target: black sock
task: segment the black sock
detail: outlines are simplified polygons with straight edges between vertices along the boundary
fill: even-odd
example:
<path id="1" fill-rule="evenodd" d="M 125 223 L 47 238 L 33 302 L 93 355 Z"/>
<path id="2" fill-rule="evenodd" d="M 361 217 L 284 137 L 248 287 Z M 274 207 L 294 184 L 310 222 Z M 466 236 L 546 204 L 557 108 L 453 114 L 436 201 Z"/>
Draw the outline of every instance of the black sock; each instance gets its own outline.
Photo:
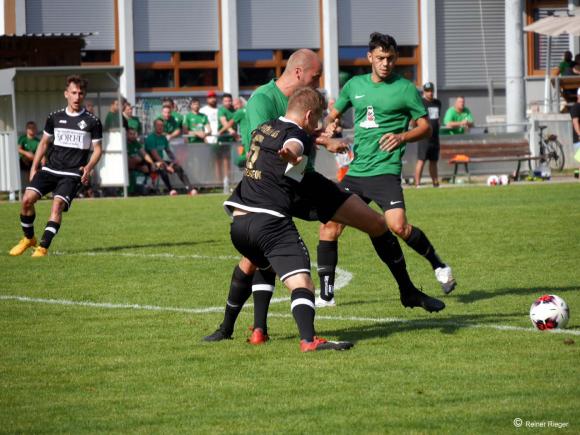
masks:
<path id="1" fill-rule="evenodd" d="M 407 272 L 405 259 L 400 245 L 397 238 L 389 231 L 384 234 L 374 238 L 371 237 L 371 241 L 380 259 L 388 266 L 398 285 L 401 292 L 409 290 L 414 287 Z"/>
<path id="2" fill-rule="evenodd" d="M 233 331 L 236 320 L 245 303 L 251 295 L 251 287 L 252 275 L 246 275 L 237 265 L 233 272 L 227 301 L 225 310 L 224 319 L 221 328 L 230 335 Z"/>
<path id="3" fill-rule="evenodd" d="M 441 260 L 436 253 L 434 248 L 424 233 L 418 228 L 413 226 L 409 237 L 406 241 L 407 245 L 413 249 L 418 253 L 426 258 L 430 262 L 433 269 L 446 266 Z"/>
<path id="4" fill-rule="evenodd" d="M 48 221 L 43 235 L 40 244 L 40 246 L 45 248 L 48 249 L 51 243 L 53 238 L 57 233 L 60 227 L 60 224 L 53 221 Z"/>
<path id="5" fill-rule="evenodd" d="M 164 169 L 159 169 L 158 172 L 161 178 L 169 191 L 173 190 L 172 185 L 171 185 L 167 171 Z"/>
<path id="6" fill-rule="evenodd" d="M 330 301 L 334 296 L 335 271 L 338 260 L 338 241 L 328 241 L 320 240 L 317 249 L 318 274 L 320 281 L 320 296 L 323 300 Z"/>
<path id="7" fill-rule="evenodd" d="M 252 284 L 252 293 L 254 304 L 254 328 L 259 328 L 263 330 L 264 334 L 267 334 L 267 318 L 270 302 L 274 292 L 276 275 L 272 268 L 264 270 L 260 269 L 256 271 Z"/>
<path id="8" fill-rule="evenodd" d="M 30 216 L 20 215 L 20 220 L 23 231 L 26 238 L 31 239 L 34 237 L 34 227 L 33 223 L 35 219 L 35 214 L 34 214 Z"/>
<path id="9" fill-rule="evenodd" d="M 314 294 L 305 288 L 296 288 L 291 295 L 291 310 L 299 331 L 301 339 L 310 342 L 314 340 L 315 331 L 314 330 L 315 304 Z"/>
<path id="10" fill-rule="evenodd" d="M 191 190 L 190 186 L 190 182 L 182 167 L 180 166 L 175 166 L 175 171 L 178 176 L 184 185 L 186 190 L 189 191 Z"/>

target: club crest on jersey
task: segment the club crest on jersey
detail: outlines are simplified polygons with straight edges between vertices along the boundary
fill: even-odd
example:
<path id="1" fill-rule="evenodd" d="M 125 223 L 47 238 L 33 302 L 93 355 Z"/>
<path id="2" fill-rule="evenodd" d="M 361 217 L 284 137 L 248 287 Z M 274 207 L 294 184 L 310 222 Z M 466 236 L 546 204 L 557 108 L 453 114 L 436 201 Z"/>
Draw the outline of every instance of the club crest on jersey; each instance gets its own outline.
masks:
<path id="1" fill-rule="evenodd" d="M 83 120 L 82 120 L 77 124 L 80 129 L 83 130 L 87 127 L 87 123 Z"/>
<path id="2" fill-rule="evenodd" d="M 380 126 L 375 122 L 375 118 L 374 109 L 372 105 L 368 105 L 367 108 L 366 119 L 360 123 L 360 127 L 367 129 L 373 128 L 377 128 Z"/>

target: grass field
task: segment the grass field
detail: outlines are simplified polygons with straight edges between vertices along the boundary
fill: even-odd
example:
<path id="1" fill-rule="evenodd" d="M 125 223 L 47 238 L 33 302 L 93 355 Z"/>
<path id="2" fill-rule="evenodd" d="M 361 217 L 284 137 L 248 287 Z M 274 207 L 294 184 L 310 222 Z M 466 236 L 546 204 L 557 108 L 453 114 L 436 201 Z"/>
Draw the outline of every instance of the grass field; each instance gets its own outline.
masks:
<path id="1" fill-rule="evenodd" d="M 271 305 L 270 343 L 254 348 L 245 342 L 252 319 L 251 307 L 242 312 L 232 341 L 204 344 L 200 339 L 219 325 L 236 253 L 229 242 L 228 219 L 221 209 L 222 195 L 91 200 L 77 200 L 68 214 L 47 258 L 9 257 L 7 251 L 21 236 L 17 204 L 0 203 L 0 326 L 0 432 L 229 433 L 516 433 L 513 420 L 521 417 L 523 424 L 544 423 L 543 431 L 580 433 L 580 184 L 406 190 L 410 221 L 423 229 L 453 269 L 460 286 L 444 299 L 448 307 L 438 315 L 402 308 L 393 279 L 375 255 L 366 236 L 350 229 L 340 241 L 340 265 L 345 286 L 337 293 L 338 307 L 318 310 L 317 329 L 324 338 L 354 340 L 356 345 L 350 352 L 299 353 L 297 333 L 287 300 Z M 527 315 L 531 302 L 545 292 L 563 296 L 572 310 L 568 329 L 561 333 L 534 332 Z M 431 295 L 442 295 L 427 262 L 404 246 L 409 270 L 415 282 Z M 299 228 L 315 260 L 318 224 L 299 222 Z M 45 200 L 37 206 L 37 234 L 42 232 L 51 204 Z M 287 297 L 286 291 L 279 286 L 274 297 Z M 561 429 L 550 427 L 549 421 L 568 424 Z"/>

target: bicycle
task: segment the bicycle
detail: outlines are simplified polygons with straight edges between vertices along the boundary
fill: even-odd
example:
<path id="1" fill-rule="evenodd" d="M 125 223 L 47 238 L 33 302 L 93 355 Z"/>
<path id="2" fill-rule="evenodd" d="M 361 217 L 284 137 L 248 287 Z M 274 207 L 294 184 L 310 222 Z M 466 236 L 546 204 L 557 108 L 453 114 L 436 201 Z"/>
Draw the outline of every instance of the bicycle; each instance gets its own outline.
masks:
<path id="1" fill-rule="evenodd" d="M 544 163 L 552 170 L 562 171 L 565 163 L 565 158 L 562 144 L 558 140 L 556 135 L 552 134 L 548 135 L 544 135 L 543 131 L 549 127 L 545 126 L 539 126 L 540 133 L 539 142 L 539 150 L 540 164 Z"/>

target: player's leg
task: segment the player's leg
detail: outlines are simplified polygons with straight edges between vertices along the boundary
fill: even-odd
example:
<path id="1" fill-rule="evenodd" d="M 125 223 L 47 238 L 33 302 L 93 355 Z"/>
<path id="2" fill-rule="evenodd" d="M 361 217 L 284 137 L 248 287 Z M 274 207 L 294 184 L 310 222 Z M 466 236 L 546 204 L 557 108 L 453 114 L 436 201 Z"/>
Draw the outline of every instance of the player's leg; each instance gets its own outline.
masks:
<path id="1" fill-rule="evenodd" d="M 434 187 L 439 187 L 438 172 L 438 162 L 436 161 L 430 160 L 429 163 L 429 171 L 432 182 Z"/>
<path id="2" fill-rule="evenodd" d="M 18 256 L 23 254 L 29 247 L 36 247 L 37 243 L 34 232 L 35 208 L 34 204 L 40 199 L 41 193 L 35 188 L 27 188 L 22 198 L 20 216 L 20 221 L 24 236 L 8 253 L 12 256 Z"/>
<path id="3" fill-rule="evenodd" d="M 50 216 L 45 228 L 42 238 L 38 246 L 33 253 L 31 257 L 43 257 L 48 255 L 48 251 L 53 239 L 59 231 L 61 224 L 63 211 L 68 208 L 68 205 L 64 198 L 59 196 L 55 196 L 52 203 Z"/>
<path id="4" fill-rule="evenodd" d="M 251 289 L 254 306 L 254 318 L 253 331 L 251 336 L 248 340 L 249 344 L 257 345 L 265 343 L 268 339 L 267 315 L 275 287 L 275 282 L 276 274 L 271 266 L 265 269 L 258 269 L 254 275 Z"/>
<path id="5" fill-rule="evenodd" d="M 415 169 L 414 182 L 415 187 L 419 187 L 421 183 L 421 179 L 424 166 L 425 162 L 425 160 L 417 160 Z"/>
<path id="6" fill-rule="evenodd" d="M 450 293 L 456 286 L 456 282 L 452 275 L 451 268 L 442 261 L 437 254 L 435 249 L 427 237 L 422 230 L 415 226 L 410 225 L 407 221 L 405 210 L 404 208 L 396 208 L 385 211 L 385 215 L 388 227 L 406 242 L 408 246 L 427 259 L 435 272 L 436 277 L 446 294 Z"/>
<path id="7" fill-rule="evenodd" d="M 317 248 L 317 261 L 318 265 L 317 270 L 320 281 L 320 298 L 316 300 L 317 307 L 327 307 L 336 305 L 334 298 L 334 291 L 335 273 L 338 261 L 338 240 L 345 226 L 336 222 L 331 221 L 321 225 L 319 231 L 319 242 Z"/>

